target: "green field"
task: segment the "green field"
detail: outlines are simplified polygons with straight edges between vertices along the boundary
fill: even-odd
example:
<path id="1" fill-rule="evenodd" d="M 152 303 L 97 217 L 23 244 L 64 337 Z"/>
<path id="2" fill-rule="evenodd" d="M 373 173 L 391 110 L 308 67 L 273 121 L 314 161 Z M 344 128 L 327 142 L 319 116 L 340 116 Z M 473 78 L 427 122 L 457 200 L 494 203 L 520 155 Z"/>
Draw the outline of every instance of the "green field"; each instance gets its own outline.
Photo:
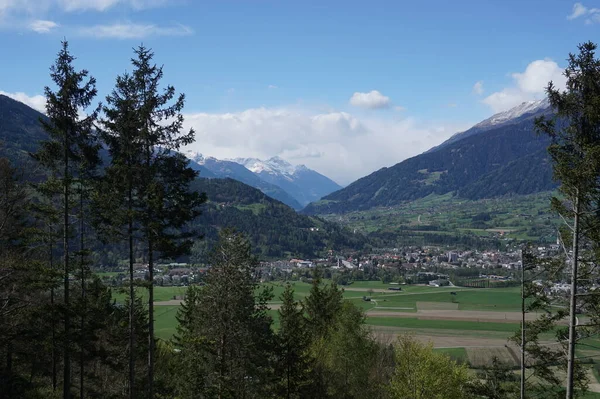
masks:
<path id="1" fill-rule="evenodd" d="M 182 298 L 185 294 L 187 287 L 167 287 L 156 286 L 154 289 L 154 302 L 171 300 L 175 297 L 178 299 Z M 113 298 L 122 304 L 129 295 L 129 293 L 122 288 L 113 288 Z M 136 290 L 136 295 L 146 301 L 148 297 L 147 289 L 138 287 Z"/>
<path id="2" fill-rule="evenodd" d="M 384 284 L 379 281 L 360 281 L 344 287 L 344 298 L 353 302 L 367 312 L 366 324 L 371 328 L 376 336 L 383 336 L 391 342 L 396 334 L 409 332 L 421 336 L 442 340 L 443 344 L 435 350 L 446 354 L 458 362 L 469 364 L 474 360 L 476 365 L 483 360 L 496 356 L 509 360 L 514 364 L 515 350 L 503 347 L 507 340 L 519 327 L 519 323 L 436 319 L 420 319 L 417 313 L 418 303 L 439 304 L 440 308 L 452 307 L 459 311 L 464 310 L 510 312 L 518 312 L 520 308 L 520 288 L 505 288 L 493 289 L 416 286 L 402 285 L 402 291 L 386 291 L 390 284 Z M 178 306 L 168 305 L 155 306 L 155 331 L 158 338 L 169 341 L 176 333 Z M 186 287 L 155 287 L 156 302 L 160 302 L 183 297 Z M 594 351 L 594 356 L 600 346 L 600 339 L 588 339 L 579 349 L 578 356 L 587 357 Z M 311 288 L 311 284 L 300 282 L 290 282 L 295 291 L 295 298 L 300 301 L 307 296 Z M 369 317 L 370 312 L 382 312 L 380 311 L 414 313 L 416 317 Z M 286 283 L 276 282 L 262 285 L 272 288 L 275 296 L 272 303 L 277 304 L 281 302 L 279 297 L 284 291 Z M 278 310 L 270 310 L 269 314 L 273 319 L 273 328 L 279 329 Z M 138 295 L 147 298 L 147 289 L 137 288 Z M 118 300 L 123 301 L 126 296 L 124 292 L 114 294 Z M 584 398 L 600 398 L 600 394 L 591 393 Z M 485 344 L 491 340 L 496 344 L 487 350 Z M 461 347 L 465 342 L 473 342 L 474 347 Z M 543 340 L 553 340 L 552 334 L 545 334 Z M 370 296 L 372 301 L 363 301 L 363 296 Z M 449 295 L 451 291 L 457 292 L 457 296 Z M 382 293 L 375 290 L 386 290 Z"/>

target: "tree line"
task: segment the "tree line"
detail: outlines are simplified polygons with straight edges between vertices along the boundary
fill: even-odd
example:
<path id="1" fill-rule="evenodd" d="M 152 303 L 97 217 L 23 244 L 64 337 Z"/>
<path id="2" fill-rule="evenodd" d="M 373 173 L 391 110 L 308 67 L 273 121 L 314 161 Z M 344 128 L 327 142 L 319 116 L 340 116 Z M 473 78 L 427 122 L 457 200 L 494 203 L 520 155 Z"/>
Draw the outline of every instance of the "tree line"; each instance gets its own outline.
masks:
<path id="1" fill-rule="evenodd" d="M 3 158 L 0 169 L 3 185 L 0 215 L 0 268 L 2 308 L 1 350 L 5 361 L 1 372 L 2 395 L 6 397 L 24 397 L 34 392 L 43 397 L 110 397 L 112 392 L 126 393 L 130 397 L 154 397 L 155 339 L 153 321 L 153 272 L 156 259 L 188 252 L 195 233 L 182 228 L 198 215 L 205 196 L 188 188 L 197 175 L 184 156 L 174 151 L 194 141 L 194 131 L 184 132 L 182 111 L 185 97 L 170 86 L 162 87 L 163 68 L 152 63 L 153 53 L 143 46 L 135 48 L 132 63 L 133 71 L 119 76 L 104 105 L 94 103 L 97 94 L 96 81 L 87 70 L 77 70 L 66 40 L 49 72 L 53 85 L 45 88 L 47 118 L 39 120 L 49 137 L 32 156 L 44 175 L 30 187 L 18 179 L 18 172 Z M 125 244 L 128 249 L 129 269 L 128 300 L 124 306 L 117 306 L 106 288 L 90 273 L 92 244 L 98 241 Z M 134 275 L 134 263 L 140 258 L 147 266 L 146 280 L 138 283 Z M 136 284 L 148 289 L 148 302 L 144 305 L 136 295 Z M 128 368 L 128 376 L 125 380 L 110 373 L 121 375 Z"/>

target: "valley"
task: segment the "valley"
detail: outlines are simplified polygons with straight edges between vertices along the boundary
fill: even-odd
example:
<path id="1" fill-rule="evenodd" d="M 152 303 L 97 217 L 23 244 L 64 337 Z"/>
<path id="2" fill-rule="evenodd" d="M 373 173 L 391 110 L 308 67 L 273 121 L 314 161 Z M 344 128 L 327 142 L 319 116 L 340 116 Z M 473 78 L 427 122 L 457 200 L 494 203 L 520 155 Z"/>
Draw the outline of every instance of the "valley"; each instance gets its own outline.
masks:
<path id="1" fill-rule="evenodd" d="M 478 238 L 506 242 L 518 241 L 540 243 L 555 243 L 559 223 L 549 206 L 551 196 L 556 193 L 550 191 L 526 195 L 517 195 L 475 200 L 459 198 L 450 193 L 442 195 L 432 194 L 423 198 L 397 205 L 386 207 L 378 207 L 363 211 L 353 211 L 342 214 L 324 214 L 320 216 L 329 221 L 340 223 L 354 231 L 367 235 L 397 237 L 397 246 L 437 244 L 436 239 L 431 237 L 440 235 L 461 236 L 473 236 Z"/>

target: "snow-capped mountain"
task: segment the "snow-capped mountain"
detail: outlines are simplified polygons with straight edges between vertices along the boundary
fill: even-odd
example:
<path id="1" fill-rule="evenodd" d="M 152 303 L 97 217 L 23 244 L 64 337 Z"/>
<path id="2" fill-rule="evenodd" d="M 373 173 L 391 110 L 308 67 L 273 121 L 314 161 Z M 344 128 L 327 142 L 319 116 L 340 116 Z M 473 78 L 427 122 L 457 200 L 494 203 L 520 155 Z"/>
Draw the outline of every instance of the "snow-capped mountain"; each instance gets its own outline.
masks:
<path id="1" fill-rule="evenodd" d="M 240 158 L 232 159 L 232 161 L 245 166 L 248 169 L 257 174 L 263 173 L 267 173 L 275 175 L 281 175 L 289 177 L 291 179 L 298 168 L 307 168 L 303 165 L 299 166 L 295 166 L 284 160 L 276 156 L 265 161 L 255 158 Z"/>
<path id="2" fill-rule="evenodd" d="M 203 164 L 204 162 L 204 157 L 201 153 L 190 150 L 187 150 L 182 152 L 187 158 L 194 162 L 198 164 Z"/>
<path id="3" fill-rule="evenodd" d="M 552 112 L 551 111 L 549 100 L 546 98 L 541 100 L 529 101 L 523 103 L 506 111 L 495 114 L 489 118 L 482 121 L 466 131 L 457 133 L 441 144 L 425 152 L 428 153 L 438 150 L 454 142 L 489 130 L 507 125 L 512 125 L 531 118 L 532 119 L 538 116 Z"/>
<path id="4" fill-rule="evenodd" d="M 513 108 L 503 112 L 498 113 L 487 119 L 475 125 L 473 128 L 483 128 L 501 125 L 515 120 L 525 115 L 537 113 L 538 111 L 547 109 L 551 105 L 546 97 L 545 99 L 524 102 Z"/>
<path id="5" fill-rule="evenodd" d="M 231 178 L 251 186 L 260 190 L 265 194 L 284 203 L 289 206 L 297 210 L 301 209 L 303 206 L 281 187 L 265 181 L 242 165 L 232 161 L 226 160 L 222 160 L 212 157 L 206 157 L 200 153 L 192 151 L 186 151 L 182 153 L 189 159 L 192 168 L 200 171 L 200 177 L 215 178 Z"/>
<path id="6" fill-rule="evenodd" d="M 318 200 L 324 196 L 341 189 L 341 186 L 325 176 L 303 165 L 294 166 L 280 157 L 276 156 L 264 161 L 254 158 L 238 158 L 231 160 L 244 166 L 248 169 L 267 182 L 274 184 L 284 189 L 302 205 Z"/>

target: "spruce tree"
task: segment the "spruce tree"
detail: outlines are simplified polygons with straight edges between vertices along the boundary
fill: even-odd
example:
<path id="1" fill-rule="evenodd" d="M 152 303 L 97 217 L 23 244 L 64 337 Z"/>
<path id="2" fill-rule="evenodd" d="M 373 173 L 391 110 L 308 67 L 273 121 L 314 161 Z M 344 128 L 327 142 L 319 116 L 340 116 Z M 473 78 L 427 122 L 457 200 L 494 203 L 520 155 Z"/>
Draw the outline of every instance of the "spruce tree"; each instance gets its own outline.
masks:
<path id="1" fill-rule="evenodd" d="M 277 334 L 279 343 L 278 372 L 281 377 L 278 392 L 280 397 L 289 398 L 301 398 L 306 387 L 310 382 L 310 374 L 311 362 L 309 348 L 310 343 L 304 311 L 299 302 L 294 300 L 294 292 L 289 282 L 280 298 L 282 304 L 278 312 L 279 316 L 280 328 Z"/>
<path id="2" fill-rule="evenodd" d="M 596 254 L 600 253 L 600 205 L 600 61 L 594 56 L 597 47 L 594 43 L 589 42 L 579 45 L 579 54 L 569 54 L 568 65 L 564 73 L 567 79 L 566 90 L 562 91 L 550 82 L 546 90 L 549 101 L 556 114 L 554 119 L 541 118 L 536 121 L 538 131 L 549 136 L 552 142 L 548 149 L 553 165 L 554 176 L 560 183 L 559 190 L 563 198 L 552 198 L 552 207 L 562 218 L 568 231 L 561 235 L 566 255 L 569 259 L 569 278 L 571 285 L 569 311 L 568 345 L 566 397 L 570 399 L 575 396 L 576 366 L 575 352 L 578 336 L 582 336 L 587 327 L 577 326 L 576 317 L 577 309 L 582 305 L 589 309 L 598 307 L 598 296 L 587 292 L 584 302 L 580 298 L 580 291 L 589 291 L 590 283 L 598 277 L 592 264 L 598 260 Z M 596 320 L 592 320 L 591 325 L 597 325 Z"/>
<path id="3" fill-rule="evenodd" d="M 51 139 L 42 143 L 41 148 L 36 157 L 42 165 L 50 170 L 52 178 L 56 178 L 62 187 L 62 225 L 63 243 L 62 247 L 63 257 L 64 323 L 63 364 L 63 397 L 71 398 L 71 351 L 72 339 L 70 285 L 72 227 L 71 207 L 73 187 L 77 173 L 83 164 L 93 164 L 98 162 L 98 147 L 93 127 L 97 114 L 97 109 L 86 116 L 80 118 L 80 112 L 86 110 L 91 104 L 96 95 L 95 80 L 86 70 L 76 71 L 73 65 L 74 58 L 69 51 L 67 42 L 63 40 L 61 49 L 54 64 L 51 68 L 51 77 L 56 87 L 55 92 L 49 87 L 45 88 L 47 119 L 42 124 Z"/>
<path id="4" fill-rule="evenodd" d="M 105 110 L 106 141 L 113 159 L 104 183 L 106 187 L 116 185 L 122 189 L 113 190 L 114 199 L 106 198 L 112 194 L 99 194 L 98 201 L 104 212 L 104 219 L 114 226 L 122 225 L 126 218 L 130 243 L 130 281 L 132 277 L 134 240 L 145 244 L 144 257 L 149 265 L 147 277 L 149 324 L 148 335 L 147 388 L 148 396 L 153 398 L 153 377 L 155 340 L 154 336 L 153 291 L 155 256 L 173 258 L 188 252 L 191 248 L 194 232 L 185 229 L 185 224 L 199 215 L 199 206 L 205 202 L 205 196 L 189 189 L 190 183 L 197 177 L 197 173 L 189 167 L 189 161 L 176 151 L 182 146 L 189 144 L 195 139 L 193 130 L 183 132 L 183 119 L 182 112 L 185 98 L 183 94 L 177 96 L 174 87 L 168 86 L 161 91 L 162 68 L 152 64 L 153 52 L 141 46 L 135 50 L 135 56 L 132 60 L 133 71 L 118 78 L 115 90 L 107 99 Z M 127 208 L 126 216 L 114 211 L 114 207 L 105 204 L 113 204 L 121 209 Z M 130 301 L 133 297 L 132 280 L 130 286 Z M 124 183 L 119 184 L 120 178 Z"/>
<path id="5" fill-rule="evenodd" d="M 257 262 L 246 239 L 238 234 L 225 231 L 220 234 L 220 239 L 213 252 L 211 266 L 205 278 L 205 285 L 201 288 L 190 287 L 185 306 L 178 314 L 180 325 L 177 343 L 181 351 L 179 355 L 182 364 L 195 365 L 183 371 L 179 383 L 178 394 L 185 398 L 205 398 L 209 397 L 228 398 L 269 398 L 272 385 L 272 363 L 275 352 L 273 333 L 271 329 L 272 320 L 268 313 L 267 303 L 272 297 L 272 290 L 265 288 L 258 290 L 256 275 Z M 190 389 L 190 385 L 199 390 Z"/>
<path id="6" fill-rule="evenodd" d="M 139 128 L 139 116 L 137 112 L 137 100 L 134 81 L 128 73 L 118 77 L 113 91 L 106 98 L 106 105 L 102 108 L 105 117 L 102 121 L 102 137 L 112 161 L 105 169 L 104 177 L 99 180 L 93 193 L 94 223 L 105 242 L 125 239 L 127 243 L 129 276 L 128 291 L 128 303 L 136 303 L 134 270 L 135 256 L 135 241 L 139 227 L 138 223 L 141 177 L 142 149 Z M 128 321 L 129 330 L 128 339 L 128 353 L 129 373 L 128 390 L 130 399 L 136 397 L 135 388 L 136 314 L 133 306 L 129 306 Z"/>

